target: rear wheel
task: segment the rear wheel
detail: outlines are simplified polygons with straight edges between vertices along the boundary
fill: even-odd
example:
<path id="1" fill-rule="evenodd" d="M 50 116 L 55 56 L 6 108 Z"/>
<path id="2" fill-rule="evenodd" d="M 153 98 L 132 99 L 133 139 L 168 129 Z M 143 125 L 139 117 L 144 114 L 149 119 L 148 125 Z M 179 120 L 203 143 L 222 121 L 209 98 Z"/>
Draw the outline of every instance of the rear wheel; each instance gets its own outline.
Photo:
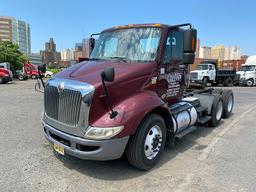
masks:
<path id="1" fill-rule="evenodd" d="M 209 124 L 211 127 L 215 127 L 218 126 L 221 120 L 223 112 L 223 101 L 221 97 L 221 95 L 214 95 L 214 99 L 213 101 L 211 113 L 211 117 L 212 117 L 209 123 Z"/>
<path id="2" fill-rule="evenodd" d="M 229 87 L 232 86 L 233 86 L 233 79 L 230 77 L 226 79 L 224 83 L 224 85 Z"/>
<path id="3" fill-rule="evenodd" d="M 230 90 L 223 90 L 222 97 L 224 106 L 223 113 L 223 117 L 226 118 L 230 117 L 231 114 L 233 109 L 234 101 L 234 96 L 232 91 Z"/>
<path id="4" fill-rule="evenodd" d="M 126 155 L 129 162 L 133 166 L 142 170 L 148 170 L 152 168 L 157 162 L 164 148 L 166 137 L 166 127 L 165 122 L 161 116 L 156 114 L 151 114 L 146 117 L 138 128 L 135 134 L 130 138 L 126 151 Z"/>

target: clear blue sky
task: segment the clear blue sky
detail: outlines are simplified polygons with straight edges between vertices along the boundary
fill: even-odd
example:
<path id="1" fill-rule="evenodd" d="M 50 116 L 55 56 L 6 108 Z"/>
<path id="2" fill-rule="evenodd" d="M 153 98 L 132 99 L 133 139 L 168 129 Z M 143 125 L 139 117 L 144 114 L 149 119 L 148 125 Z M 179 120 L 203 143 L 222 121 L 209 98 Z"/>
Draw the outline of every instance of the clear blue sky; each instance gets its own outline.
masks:
<path id="1" fill-rule="evenodd" d="M 78 0 L 9 0 L 0 0 L 0 15 L 4 15 L 13 16 L 20 20 L 24 20 L 30 24 L 31 34 L 32 51 L 37 52 L 44 48 L 44 43 L 53 37 L 57 45 L 58 50 L 65 48 L 72 48 L 76 42 L 80 42 L 82 38 L 87 37 L 92 33 L 99 32 L 104 29 L 112 26 L 135 23 L 158 23 L 177 24 L 191 22 L 198 30 L 198 35 L 201 40 L 201 45 L 211 46 L 220 44 L 240 46 L 243 54 L 251 55 L 256 53 L 256 2 L 252 0 L 214 0 L 210 1 L 204 0 L 181 0 L 177 1 L 171 0 L 129 0 L 125 1 L 117 0 L 98 0 L 94 1 Z"/>

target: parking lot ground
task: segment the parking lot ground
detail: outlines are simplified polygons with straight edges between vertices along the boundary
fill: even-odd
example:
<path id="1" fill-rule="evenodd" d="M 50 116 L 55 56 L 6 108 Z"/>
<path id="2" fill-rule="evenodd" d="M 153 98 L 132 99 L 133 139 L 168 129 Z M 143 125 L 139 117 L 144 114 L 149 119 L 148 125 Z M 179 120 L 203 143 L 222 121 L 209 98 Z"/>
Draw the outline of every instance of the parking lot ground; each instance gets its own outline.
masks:
<path id="1" fill-rule="evenodd" d="M 43 94 L 35 91 L 34 86 L 35 80 L 17 81 L 4 85 L 0 85 L 0 191 L 123 191 L 228 191 L 256 191 L 256 127 L 255 123 L 256 111 L 256 87 L 233 87 L 235 98 L 234 114 L 228 119 L 223 120 L 218 128 L 200 127 L 192 133 L 177 141 L 175 148 L 166 148 L 157 166 L 151 170 L 146 172 L 140 171 L 129 166 L 125 158 L 102 162 L 81 160 L 73 157 L 59 155 L 54 152 L 51 145 L 44 139 L 40 122 L 43 106 Z"/>

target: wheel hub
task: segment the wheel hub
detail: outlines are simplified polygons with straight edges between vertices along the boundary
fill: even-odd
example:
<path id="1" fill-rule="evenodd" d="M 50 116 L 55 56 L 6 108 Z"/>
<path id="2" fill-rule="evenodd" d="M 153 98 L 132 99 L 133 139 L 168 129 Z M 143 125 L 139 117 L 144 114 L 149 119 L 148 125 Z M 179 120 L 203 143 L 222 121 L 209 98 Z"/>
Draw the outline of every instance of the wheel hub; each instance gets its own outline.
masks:
<path id="1" fill-rule="evenodd" d="M 153 159 L 159 152 L 161 148 L 162 142 L 162 133 L 161 129 L 158 125 L 154 125 L 149 131 L 146 137 L 144 148 L 145 155 L 147 159 Z"/>

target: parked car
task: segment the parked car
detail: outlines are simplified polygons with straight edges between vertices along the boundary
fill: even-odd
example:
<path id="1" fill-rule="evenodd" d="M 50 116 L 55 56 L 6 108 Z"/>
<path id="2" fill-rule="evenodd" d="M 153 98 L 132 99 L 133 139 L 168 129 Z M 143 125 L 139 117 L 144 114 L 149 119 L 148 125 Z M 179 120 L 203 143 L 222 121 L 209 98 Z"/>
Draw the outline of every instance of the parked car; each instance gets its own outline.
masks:
<path id="1" fill-rule="evenodd" d="M 13 78 L 12 73 L 11 71 L 6 69 L 2 67 L 2 69 L 0 66 L 0 84 L 5 83 L 9 83 L 7 82 L 12 81 L 12 76 Z"/>

